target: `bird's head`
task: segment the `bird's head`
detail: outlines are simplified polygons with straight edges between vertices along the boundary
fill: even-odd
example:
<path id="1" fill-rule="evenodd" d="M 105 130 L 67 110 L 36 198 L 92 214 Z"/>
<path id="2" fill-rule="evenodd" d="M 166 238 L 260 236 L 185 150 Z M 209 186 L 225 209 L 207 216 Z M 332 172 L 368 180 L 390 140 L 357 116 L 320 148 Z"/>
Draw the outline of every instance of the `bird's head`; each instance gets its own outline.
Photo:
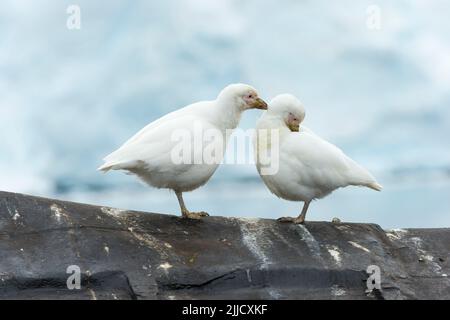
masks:
<path id="1" fill-rule="evenodd" d="M 281 118 L 289 129 L 294 132 L 298 132 L 301 124 L 305 117 L 305 110 L 301 102 L 294 96 L 290 94 L 280 94 L 273 98 L 269 104 L 268 112 L 273 116 Z"/>
<path id="2" fill-rule="evenodd" d="M 267 110 L 267 103 L 259 97 L 257 92 L 254 88 L 249 85 L 243 84 L 231 84 L 224 88 L 218 96 L 218 100 L 235 105 L 242 111 L 249 109 L 258 109 Z"/>

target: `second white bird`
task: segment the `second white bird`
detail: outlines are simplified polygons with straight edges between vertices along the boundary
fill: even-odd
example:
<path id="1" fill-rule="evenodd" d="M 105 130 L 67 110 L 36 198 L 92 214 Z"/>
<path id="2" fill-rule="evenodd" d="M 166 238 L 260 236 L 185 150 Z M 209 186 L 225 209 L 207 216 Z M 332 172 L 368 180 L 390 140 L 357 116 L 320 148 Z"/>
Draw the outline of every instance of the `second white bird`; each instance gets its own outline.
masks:
<path id="1" fill-rule="evenodd" d="M 279 221 L 286 222 L 303 223 L 310 203 L 313 199 L 319 199 L 328 195 L 336 189 L 350 185 L 367 187 L 379 191 L 383 188 L 368 171 L 344 154 L 340 149 L 316 135 L 301 124 L 305 117 L 305 109 L 299 100 L 293 96 L 288 94 L 276 96 L 269 104 L 268 109 L 257 122 L 257 133 L 255 141 L 256 165 L 262 179 L 270 191 L 279 197 L 287 200 L 304 202 L 304 206 L 300 215 L 296 218 L 288 217 L 279 218 Z M 263 174 L 263 167 L 268 166 L 274 167 L 273 161 L 278 161 L 277 165 L 278 169 L 276 173 Z M 274 137 L 270 134 L 275 129 L 278 135 L 278 140 L 275 145 Z M 262 159 L 264 155 L 269 155 L 268 161 Z M 265 134 L 261 134 L 261 130 L 265 131 Z"/>

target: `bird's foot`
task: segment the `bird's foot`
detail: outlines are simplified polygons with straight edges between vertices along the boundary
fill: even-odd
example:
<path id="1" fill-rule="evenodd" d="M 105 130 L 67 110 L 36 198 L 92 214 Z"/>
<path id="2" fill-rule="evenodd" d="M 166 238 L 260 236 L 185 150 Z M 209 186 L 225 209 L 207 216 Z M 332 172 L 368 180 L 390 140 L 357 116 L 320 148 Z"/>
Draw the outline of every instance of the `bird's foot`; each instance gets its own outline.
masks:
<path id="1" fill-rule="evenodd" d="M 199 212 L 192 212 L 186 211 L 181 213 L 184 218 L 195 219 L 201 219 L 201 218 L 209 216 L 209 214 L 208 213 L 203 211 Z"/>
<path id="2" fill-rule="evenodd" d="M 279 222 L 288 223 L 300 224 L 303 224 L 305 220 L 303 217 L 282 217 L 276 220 Z"/>

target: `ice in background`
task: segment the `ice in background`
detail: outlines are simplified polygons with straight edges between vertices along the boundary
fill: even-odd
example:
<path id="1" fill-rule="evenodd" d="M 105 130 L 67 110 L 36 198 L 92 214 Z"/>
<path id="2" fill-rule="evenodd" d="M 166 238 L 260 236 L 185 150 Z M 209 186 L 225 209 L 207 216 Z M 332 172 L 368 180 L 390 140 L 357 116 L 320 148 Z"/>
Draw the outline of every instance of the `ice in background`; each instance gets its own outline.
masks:
<path id="1" fill-rule="evenodd" d="M 350 188 L 340 190 L 310 206 L 309 220 L 329 220 L 338 216 L 342 221 L 373 222 L 385 227 L 450 227 L 450 38 L 449 3 L 445 1 L 326 1 L 208 1 L 204 0 L 176 1 L 33 1 L 3 0 L 0 8 L 0 189 L 131 209 L 178 214 L 178 204 L 172 192 L 144 187 L 130 177 L 116 172 L 106 175 L 95 172 L 102 158 L 143 126 L 164 114 L 197 100 L 213 99 L 224 85 L 234 82 L 251 83 L 268 99 L 279 93 L 289 92 L 298 96 L 307 108 L 306 125 L 325 138 L 341 147 L 349 155 L 373 172 L 385 189 L 380 194 L 368 189 Z M 185 195 L 190 210 L 205 210 L 215 215 L 275 218 L 282 215 L 297 215 L 302 205 L 279 199 L 269 193 L 251 165 L 222 165 L 207 186 Z M 81 30 L 66 29 L 67 7 L 75 3 L 81 7 Z M 367 7 L 377 5 L 381 11 L 381 30 L 367 28 Z M 241 128 L 251 128 L 261 112 L 251 111 L 244 115 Z"/>

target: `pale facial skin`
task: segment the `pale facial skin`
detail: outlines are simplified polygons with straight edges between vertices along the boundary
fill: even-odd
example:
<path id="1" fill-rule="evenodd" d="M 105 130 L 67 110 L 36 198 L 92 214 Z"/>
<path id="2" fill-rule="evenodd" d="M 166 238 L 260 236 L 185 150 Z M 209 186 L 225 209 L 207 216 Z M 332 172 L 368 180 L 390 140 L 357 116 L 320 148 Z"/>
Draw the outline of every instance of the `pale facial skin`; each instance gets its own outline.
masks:
<path id="1" fill-rule="evenodd" d="M 249 110 L 250 109 L 256 109 L 267 110 L 267 104 L 265 101 L 258 97 L 258 94 L 254 91 L 252 90 L 243 95 L 243 99 Z"/>
<path id="2" fill-rule="evenodd" d="M 285 122 L 289 129 L 293 132 L 299 132 L 300 122 L 301 124 L 302 119 L 290 112 L 285 120 Z"/>

